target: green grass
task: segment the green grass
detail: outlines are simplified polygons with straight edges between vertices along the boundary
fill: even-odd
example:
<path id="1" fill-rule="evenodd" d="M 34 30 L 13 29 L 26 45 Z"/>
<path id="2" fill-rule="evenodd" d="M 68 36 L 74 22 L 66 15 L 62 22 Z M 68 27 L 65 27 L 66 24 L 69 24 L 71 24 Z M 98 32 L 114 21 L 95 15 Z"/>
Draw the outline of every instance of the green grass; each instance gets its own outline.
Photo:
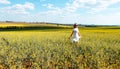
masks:
<path id="1" fill-rule="evenodd" d="M 69 29 L 73 27 L 69 26 L 62 25 L 54 24 L 41 24 L 27 23 L 0 23 L 0 31 L 26 31 L 30 30 L 28 31 L 32 30 L 30 31 L 36 30 L 34 31 L 39 30 L 45 30 L 43 31 L 48 30 L 46 31 L 51 30 L 65 29 Z"/>

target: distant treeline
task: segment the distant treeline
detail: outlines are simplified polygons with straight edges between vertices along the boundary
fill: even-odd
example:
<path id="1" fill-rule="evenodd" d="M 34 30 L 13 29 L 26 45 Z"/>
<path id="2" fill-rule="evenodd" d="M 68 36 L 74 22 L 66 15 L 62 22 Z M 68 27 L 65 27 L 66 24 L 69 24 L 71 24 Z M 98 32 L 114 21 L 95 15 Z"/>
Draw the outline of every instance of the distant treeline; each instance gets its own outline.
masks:
<path id="1" fill-rule="evenodd" d="M 73 24 L 62 24 L 56 23 L 42 22 L 22 22 L 20 23 L 11 21 L 7 21 L 4 23 L 10 23 L 11 25 L 13 22 L 13 25 L 18 23 L 19 24 L 25 24 L 25 26 L 8 26 L 4 27 L 0 26 L 0 31 L 18 31 L 23 30 L 21 31 L 26 30 L 52 30 L 56 29 L 54 30 L 59 29 L 72 29 L 73 27 L 72 28 Z M 78 24 L 79 28 L 82 29 L 120 29 L 120 26 L 114 25 L 108 25 L 110 26 L 106 25 L 86 25 Z M 3 23 L 5 22 L 0 22 L 1 23 Z"/>
<path id="2" fill-rule="evenodd" d="M 0 27 L 0 31 L 18 31 L 23 30 L 21 31 L 26 30 L 47 30 L 60 29 L 70 29 L 72 27 L 64 27 L 60 26 L 62 27 L 58 26 L 22 26 L 24 27 L 20 26 L 21 27 L 17 26 L 10 26 L 6 27 Z"/>

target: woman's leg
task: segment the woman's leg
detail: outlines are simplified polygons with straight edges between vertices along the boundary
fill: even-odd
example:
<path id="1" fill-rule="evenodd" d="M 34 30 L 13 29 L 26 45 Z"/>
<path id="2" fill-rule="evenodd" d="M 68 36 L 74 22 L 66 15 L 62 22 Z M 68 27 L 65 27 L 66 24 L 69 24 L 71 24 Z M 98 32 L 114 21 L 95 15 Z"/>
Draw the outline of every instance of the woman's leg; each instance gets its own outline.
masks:
<path id="1" fill-rule="evenodd" d="M 75 42 L 75 46 L 78 46 L 78 42 Z"/>

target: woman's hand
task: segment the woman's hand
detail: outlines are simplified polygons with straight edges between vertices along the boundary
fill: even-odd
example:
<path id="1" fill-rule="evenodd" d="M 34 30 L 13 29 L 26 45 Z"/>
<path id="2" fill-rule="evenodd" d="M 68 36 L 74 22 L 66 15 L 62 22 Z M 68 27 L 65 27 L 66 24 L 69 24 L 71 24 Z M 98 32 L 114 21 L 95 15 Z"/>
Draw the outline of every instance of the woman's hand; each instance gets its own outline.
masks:
<path id="1" fill-rule="evenodd" d="M 71 38 L 70 36 L 69 39 Z"/>

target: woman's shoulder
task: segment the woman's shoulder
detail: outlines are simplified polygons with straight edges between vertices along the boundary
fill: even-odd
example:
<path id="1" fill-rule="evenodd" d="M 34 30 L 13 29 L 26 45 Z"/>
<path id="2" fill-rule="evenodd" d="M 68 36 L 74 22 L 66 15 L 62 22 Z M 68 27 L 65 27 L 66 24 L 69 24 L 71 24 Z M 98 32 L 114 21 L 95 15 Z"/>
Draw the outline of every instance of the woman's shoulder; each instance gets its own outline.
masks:
<path id="1" fill-rule="evenodd" d="M 74 28 L 73 30 L 78 30 L 78 28 Z"/>
<path id="2" fill-rule="evenodd" d="M 78 31 L 78 29 L 76 28 L 74 28 L 73 31 Z"/>

